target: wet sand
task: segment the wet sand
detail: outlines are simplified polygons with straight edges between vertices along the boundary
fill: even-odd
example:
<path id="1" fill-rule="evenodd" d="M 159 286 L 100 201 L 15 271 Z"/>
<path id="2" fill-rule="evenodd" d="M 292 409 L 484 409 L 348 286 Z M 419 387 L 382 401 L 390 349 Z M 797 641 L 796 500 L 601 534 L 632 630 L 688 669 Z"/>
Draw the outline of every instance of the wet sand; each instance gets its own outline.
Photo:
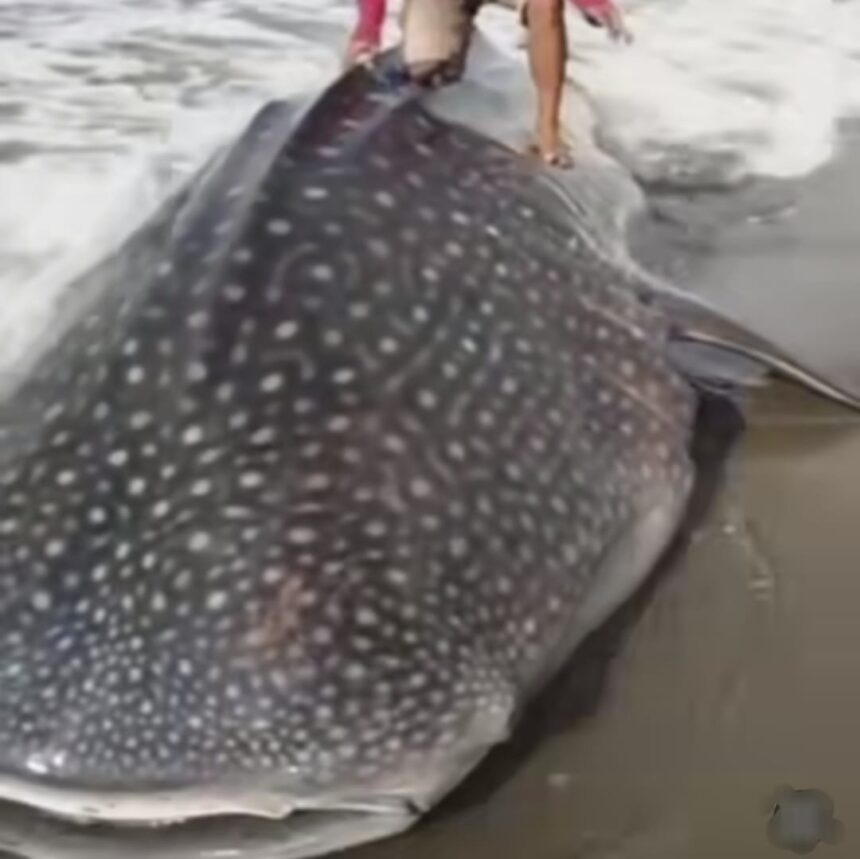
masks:
<path id="1" fill-rule="evenodd" d="M 860 777 L 854 749 L 860 716 L 858 608 L 860 604 L 860 419 L 799 391 L 779 385 L 751 396 L 743 408 L 748 425 L 725 460 L 713 453 L 704 456 L 703 517 L 693 523 L 650 584 L 609 626 L 589 640 L 552 688 L 539 700 L 509 746 L 494 754 L 429 820 L 405 836 L 349 853 L 350 859 L 469 857 L 559 859 L 624 857 L 628 859 L 752 859 L 790 854 L 769 842 L 766 832 L 774 789 L 782 785 L 821 789 L 833 798 L 846 835 L 839 845 L 816 847 L 816 856 L 860 856 Z M 662 217 L 640 226 L 637 245 L 650 244 L 651 261 L 766 330 L 823 367 L 860 379 L 860 357 L 856 337 L 860 315 L 860 204 L 853 190 L 860 182 L 860 133 L 847 128 L 845 149 L 835 162 L 801 184 L 766 183 L 725 194 L 653 194 L 654 205 L 686 214 L 674 224 Z M 703 438 L 718 447 L 732 438 L 713 417 L 705 421 Z"/>

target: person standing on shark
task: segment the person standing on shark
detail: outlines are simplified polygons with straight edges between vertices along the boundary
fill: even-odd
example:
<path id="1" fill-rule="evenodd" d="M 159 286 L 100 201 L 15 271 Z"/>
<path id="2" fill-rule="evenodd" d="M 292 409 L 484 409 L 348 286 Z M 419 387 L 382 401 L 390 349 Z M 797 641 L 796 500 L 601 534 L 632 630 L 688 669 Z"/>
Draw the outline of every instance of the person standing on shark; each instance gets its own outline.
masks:
<path id="1" fill-rule="evenodd" d="M 565 69 L 568 52 L 563 0 L 495 0 L 501 5 L 516 9 L 527 32 L 530 66 L 538 97 L 536 125 L 532 151 L 551 165 L 569 167 L 573 162 L 561 135 L 561 114 Z M 462 74 L 475 16 L 485 0 L 404 0 L 401 22 L 405 62 L 413 79 L 432 86 L 457 80 Z M 358 0 L 359 16 L 347 50 L 347 64 L 369 62 L 379 49 L 388 0 Z M 612 39 L 630 41 L 631 36 L 618 9 L 611 0 L 571 0 L 592 25 L 606 28 Z"/>

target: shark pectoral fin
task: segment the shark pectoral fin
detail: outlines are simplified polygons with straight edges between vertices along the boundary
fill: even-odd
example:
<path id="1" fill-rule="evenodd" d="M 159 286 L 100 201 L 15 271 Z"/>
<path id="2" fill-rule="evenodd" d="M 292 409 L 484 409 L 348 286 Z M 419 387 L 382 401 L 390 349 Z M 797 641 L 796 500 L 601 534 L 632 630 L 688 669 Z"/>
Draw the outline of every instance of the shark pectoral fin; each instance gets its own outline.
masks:
<path id="1" fill-rule="evenodd" d="M 655 290 L 650 296 L 654 303 L 663 309 L 671 323 L 671 352 L 681 371 L 704 384 L 744 387 L 762 384 L 768 374 L 775 374 L 808 389 L 829 400 L 860 411 L 860 389 L 830 378 L 805 364 L 771 341 L 693 296 L 668 288 Z"/>
<path id="2" fill-rule="evenodd" d="M 730 394 L 736 390 L 766 386 L 769 380 L 770 370 L 759 362 L 720 345 L 706 344 L 679 338 L 670 341 L 668 351 L 673 365 L 700 388 L 718 393 Z"/>

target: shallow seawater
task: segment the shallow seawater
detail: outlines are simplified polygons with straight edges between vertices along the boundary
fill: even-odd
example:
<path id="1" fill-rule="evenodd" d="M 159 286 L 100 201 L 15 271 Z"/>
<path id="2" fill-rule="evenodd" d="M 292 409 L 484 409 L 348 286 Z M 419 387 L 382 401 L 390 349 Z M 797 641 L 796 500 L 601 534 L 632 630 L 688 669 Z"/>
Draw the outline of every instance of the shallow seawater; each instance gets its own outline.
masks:
<path id="1" fill-rule="evenodd" d="M 860 780 L 854 758 L 855 728 L 860 722 L 857 615 L 860 488 L 860 424 L 856 417 L 785 387 L 752 396 L 744 410 L 749 425 L 735 443 L 702 512 L 647 589 L 587 644 L 536 704 L 515 736 L 426 821 L 404 836 L 343 854 L 351 859 L 432 859 L 436 857 L 678 859 L 749 859 L 781 855 L 766 835 L 773 791 L 781 785 L 820 788 L 832 797 L 847 833 L 842 844 L 817 848 L 823 856 L 856 857 L 860 826 Z M 0 87 L 0 122 L 7 135 L 0 147 L 6 197 L 0 200 L 0 282 L 11 290 L 51 261 L 77 249 L 66 225 L 76 205 L 84 212 L 79 240 L 97 247 L 113 200 L 154 202 L 191 163 L 240 126 L 261 98 L 286 89 L 286 67 L 270 65 L 287 34 L 302 81 L 336 62 L 333 47 L 342 36 L 348 3 L 330 3 L 326 20 L 308 17 L 309 4 L 279 1 L 270 10 L 244 3 L 234 15 L 218 3 L 199 3 L 207 26 L 195 29 L 157 2 L 138 26 L 122 29 L 108 14 L 103 32 L 74 27 L 59 4 L 40 4 L 43 20 L 65 28 L 61 51 L 33 36 L 17 44 L 15 89 Z M 684 285 L 707 293 L 825 365 L 860 380 L 858 272 L 860 158 L 850 152 L 807 181 L 705 193 L 706 177 L 694 170 L 655 199 L 676 221 L 662 221 L 648 250 L 652 261 L 685 277 Z M 708 90 L 710 108 L 672 126 L 667 81 L 674 57 L 661 41 L 691 33 L 693 3 L 675 4 L 676 18 L 643 3 L 643 33 L 654 35 L 643 61 L 657 77 L 648 105 L 659 104 L 662 149 L 681 139 L 690 164 L 711 166 L 727 145 L 708 121 L 725 90 L 738 89 L 748 68 L 737 64 Z M 636 91 L 604 60 L 590 41 L 584 50 L 585 79 L 608 93 L 603 112 L 615 125 L 614 146 L 647 178 L 654 179 L 646 111 L 636 112 L 626 139 L 620 117 L 634 109 Z M 782 175 L 818 161 L 826 123 L 819 121 L 797 149 L 764 137 L 749 152 L 756 167 L 779 155 Z M 739 54 L 749 58 L 776 3 L 732 3 Z M 773 76 L 753 76 L 733 131 L 760 135 Z M 792 90 L 807 106 L 847 61 L 828 63 L 821 30 L 809 47 L 810 88 Z M 48 296 L 15 294 L 16 315 L 0 312 L 0 327 L 26 339 L 21 322 L 51 311 Z M 37 5 L 19 2 L 0 9 L 0 28 L 18 27 Z M 786 3 L 786 33 L 816 16 L 810 4 Z M 798 102 L 782 102 L 782 128 L 797 128 Z M 691 94 L 702 81 L 685 72 L 681 91 Z M 732 189 L 737 159 L 729 159 L 731 170 L 717 184 Z M 707 41 L 704 25 L 686 45 L 689 51 Z M 92 94 L 92 103 L 66 100 L 67 92 Z M 177 60 L 179 49 L 194 53 L 193 65 Z M 707 228 L 689 232 L 698 217 Z M 25 210 L 29 198 L 47 201 Z"/>

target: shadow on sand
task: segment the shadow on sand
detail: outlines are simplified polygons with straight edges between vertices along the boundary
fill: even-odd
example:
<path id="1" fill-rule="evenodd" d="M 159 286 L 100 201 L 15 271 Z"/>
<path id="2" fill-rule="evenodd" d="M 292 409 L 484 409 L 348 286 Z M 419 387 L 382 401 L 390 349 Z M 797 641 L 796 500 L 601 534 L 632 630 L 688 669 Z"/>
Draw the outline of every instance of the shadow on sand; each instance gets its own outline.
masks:
<path id="1" fill-rule="evenodd" d="M 686 550 L 689 539 L 706 515 L 723 482 L 725 464 L 744 427 L 744 420 L 738 408 L 729 399 L 716 395 L 702 394 L 691 453 L 698 473 L 690 505 L 676 536 L 647 581 L 604 625 L 588 637 L 550 683 L 527 707 L 509 742 L 494 750 L 470 776 L 426 816 L 425 820 L 439 823 L 471 807 L 485 803 L 490 795 L 508 781 L 547 738 L 568 730 L 579 721 L 594 716 L 599 710 L 612 662 L 664 580 L 676 568 L 677 560 Z"/>

